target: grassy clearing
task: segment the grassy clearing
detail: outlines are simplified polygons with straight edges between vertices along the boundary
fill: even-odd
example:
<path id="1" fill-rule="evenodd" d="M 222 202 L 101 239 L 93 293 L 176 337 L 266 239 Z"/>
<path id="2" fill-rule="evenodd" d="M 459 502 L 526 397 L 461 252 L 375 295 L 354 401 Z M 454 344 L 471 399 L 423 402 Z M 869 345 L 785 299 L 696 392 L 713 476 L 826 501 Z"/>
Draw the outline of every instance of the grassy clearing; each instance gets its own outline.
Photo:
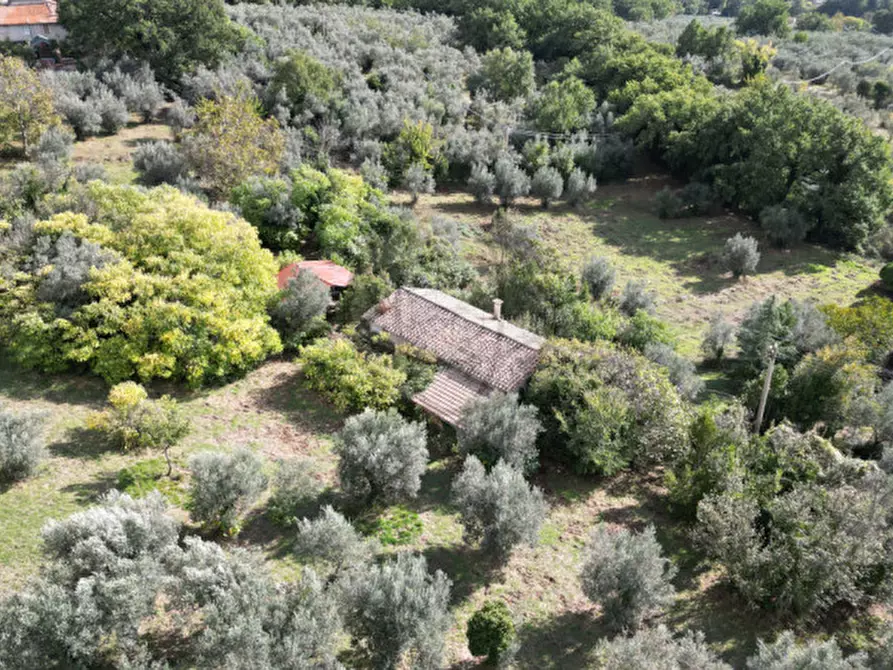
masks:
<path id="1" fill-rule="evenodd" d="M 699 359 L 699 343 L 712 314 L 717 311 L 738 322 L 750 304 L 773 294 L 822 303 L 851 304 L 877 280 L 878 265 L 849 254 L 836 253 L 815 245 L 802 245 L 790 251 L 776 250 L 766 243 L 759 228 L 746 219 L 732 214 L 676 220 L 661 220 L 654 214 L 653 195 L 668 182 L 659 176 L 601 187 L 592 201 L 578 211 L 562 206 L 544 212 L 532 201 L 522 202 L 515 211 L 520 219 L 538 226 L 543 242 L 556 250 L 570 272 L 578 273 L 587 258 L 594 255 L 608 257 L 617 269 L 617 295 L 629 279 L 646 279 L 659 298 L 658 315 L 674 328 L 683 354 Z M 425 197 L 417 208 L 421 217 L 448 216 L 466 224 L 465 248 L 468 258 L 485 271 L 495 258 L 481 229 L 488 224 L 494 208 L 478 206 L 467 193 L 451 193 Z M 760 239 L 762 257 L 756 276 L 737 282 L 721 268 L 719 257 L 726 239 L 738 232 Z"/>
<path id="2" fill-rule="evenodd" d="M 99 163 L 106 167 L 111 182 L 121 184 L 132 183 L 137 175 L 132 166 L 132 154 L 140 144 L 158 140 L 172 140 L 173 138 L 169 125 L 159 123 L 139 124 L 132 122 L 115 135 L 93 137 L 75 144 L 72 157 L 75 163 Z"/>

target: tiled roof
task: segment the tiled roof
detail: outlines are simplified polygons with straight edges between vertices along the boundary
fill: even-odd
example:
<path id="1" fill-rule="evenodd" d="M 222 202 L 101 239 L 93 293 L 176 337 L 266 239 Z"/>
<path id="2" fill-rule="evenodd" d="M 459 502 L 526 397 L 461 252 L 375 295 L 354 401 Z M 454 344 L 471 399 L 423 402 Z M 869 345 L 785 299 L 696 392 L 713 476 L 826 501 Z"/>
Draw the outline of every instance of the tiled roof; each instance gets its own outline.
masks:
<path id="1" fill-rule="evenodd" d="M 350 284 L 354 275 L 346 268 L 340 266 L 329 260 L 320 260 L 318 261 L 303 261 L 286 266 L 278 275 L 277 281 L 280 290 L 284 289 L 290 279 L 298 274 L 300 270 L 307 269 L 311 271 L 324 283 L 330 287 L 344 288 Z"/>
<path id="2" fill-rule="evenodd" d="M 54 24 L 58 22 L 57 11 L 57 2 L 50 0 L 44 1 L 32 4 L 21 4 L 0 6 L 0 26 L 38 25 L 43 24 Z"/>
<path id="3" fill-rule="evenodd" d="M 427 411 L 451 425 L 455 426 L 459 424 L 463 411 L 468 404 L 476 400 L 488 397 L 494 391 L 488 386 L 475 380 L 454 368 L 444 368 L 437 372 L 431 384 L 424 390 L 413 397 L 413 401 Z"/>
<path id="4" fill-rule="evenodd" d="M 520 388 L 535 370 L 544 340 L 540 337 L 437 290 L 402 287 L 364 316 L 374 331 L 384 331 L 435 355 L 440 361 L 456 368 L 470 377 L 494 389 L 510 393 Z"/>

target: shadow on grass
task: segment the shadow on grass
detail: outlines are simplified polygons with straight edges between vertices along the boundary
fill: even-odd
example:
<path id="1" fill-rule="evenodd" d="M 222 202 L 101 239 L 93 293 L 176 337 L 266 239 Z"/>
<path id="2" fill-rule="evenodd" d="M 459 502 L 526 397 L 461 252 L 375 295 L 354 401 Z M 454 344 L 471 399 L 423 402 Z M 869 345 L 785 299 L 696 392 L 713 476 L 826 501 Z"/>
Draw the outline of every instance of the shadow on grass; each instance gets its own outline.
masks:
<path id="1" fill-rule="evenodd" d="M 54 403 L 100 407 L 104 403 L 109 389 L 101 379 L 87 374 L 80 375 L 72 374 L 48 374 L 23 368 L 6 357 L 0 357 L 0 394 L 17 400 L 42 400 Z"/>
<path id="2" fill-rule="evenodd" d="M 312 433 L 330 434 L 338 430 L 345 416 L 333 407 L 322 402 L 318 396 L 302 385 L 303 375 L 299 372 L 278 372 L 276 376 L 275 383 L 268 388 L 258 389 L 250 394 L 260 409 L 279 412 L 284 415 L 288 421 Z"/>
<path id="3" fill-rule="evenodd" d="M 80 482 L 69 485 L 61 489 L 62 492 L 72 494 L 77 502 L 82 505 L 91 505 L 97 503 L 101 497 L 116 487 L 117 481 L 117 473 L 104 473 L 88 482 Z"/>
<path id="4" fill-rule="evenodd" d="M 117 450 L 117 446 L 109 439 L 97 431 L 92 431 L 81 426 L 68 430 L 64 440 L 48 445 L 48 451 L 55 457 L 88 460 L 95 460 L 100 458 L 108 452 Z"/>
<path id="5" fill-rule="evenodd" d="M 429 572 L 441 569 L 452 581 L 451 600 L 453 606 L 461 604 L 479 588 L 500 578 L 505 564 L 504 559 L 485 551 L 479 547 L 472 547 L 463 544 L 431 546 L 422 551 L 422 555 L 426 558 Z"/>
<path id="6" fill-rule="evenodd" d="M 592 655 L 600 639 L 607 637 L 611 633 L 600 619 L 589 612 L 566 612 L 540 623 L 523 625 L 519 631 L 520 648 L 515 660 L 516 666 L 521 670 L 542 670 L 548 668 L 567 670 L 592 667 L 593 663 Z"/>

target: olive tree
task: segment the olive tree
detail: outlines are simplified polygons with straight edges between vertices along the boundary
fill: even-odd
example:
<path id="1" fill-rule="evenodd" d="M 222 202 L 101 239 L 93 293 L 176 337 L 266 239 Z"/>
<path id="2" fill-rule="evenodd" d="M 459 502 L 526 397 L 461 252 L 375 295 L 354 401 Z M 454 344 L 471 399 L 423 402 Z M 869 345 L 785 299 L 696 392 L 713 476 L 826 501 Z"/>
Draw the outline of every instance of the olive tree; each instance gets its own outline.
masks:
<path id="1" fill-rule="evenodd" d="M 42 436 L 42 421 L 35 415 L 28 415 L 0 406 L 0 482 L 15 481 L 23 479 L 32 474 L 42 459 L 45 451 Z"/>
<path id="2" fill-rule="evenodd" d="M 452 485 L 452 499 L 460 511 L 466 537 L 474 541 L 480 540 L 484 549 L 505 556 L 517 545 L 524 543 L 535 545 L 538 540 L 539 530 L 545 516 L 547 508 L 541 490 L 528 484 L 520 471 L 500 460 L 488 474 L 481 462 L 474 454 L 466 457 L 463 469 Z"/>
<path id="3" fill-rule="evenodd" d="M 264 491 L 268 482 L 261 460 L 249 449 L 241 448 L 230 454 L 208 451 L 197 454 L 189 461 L 192 474 L 189 508 L 193 519 L 207 526 L 218 528 L 229 535 L 238 531 L 239 517 Z"/>
<path id="4" fill-rule="evenodd" d="M 645 618 L 672 603 L 675 593 L 671 580 L 676 572 L 670 561 L 661 555 L 661 545 L 656 541 L 654 528 L 650 526 L 641 533 L 634 533 L 625 528 L 611 528 L 601 523 L 593 532 L 585 553 L 586 557 L 581 574 L 583 591 L 589 599 L 601 606 L 605 622 L 614 629 L 637 629 Z"/>
<path id="5" fill-rule="evenodd" d="M 596 668 L 603 670 L 618 670 L 622 668 L 659 668 L 669 670 L 732 670 L 730 666 L 720 660 L 705 641 L 702 633 L 686 632 L 683 636 L 675 637 L 663 624 L 652 628 L 645 628 L 628 637 L 619 635 L 610 640 L 604 640 L 598 646 Z"/>
<path id="6" fill-rule="evenodd" d="M 783 631 L 771 645 L 759 639 L 756 653 L 747 659 L 747 670 L 793 670 L 813 668 L 824 670 L 869 670 L 870 666 L 864 653 L 845 656 L 834 638 L 826 641 L 810 641 L 805 644 L 798 644 L 795 635 L 790 631 Z"/>
<path id="7" fill-rule="evenodd" d="M 738 278 L 753 274 L 760 260 L 757 241 L 751 237 L 746 237 L 738 233 L 726 241 L 722 256 L 722 260 L 725 268 L 732 273 L 733 277 Z"/>
<path id="8" fill-rule="evenodd" d="M 533 196 L 539 199 L 544 209 L 548 207 L 553 202 L 561 198 L 564 188 L 563 179 L 560 173 L 555 168 L 544 166 L 538 169 L 532 179 L 530 191 Z"/>
<path id="9" fill-rule="evenodd" d="M 279 332 L 284 344 L 293 347 L 299 346 L 308 332 L 319 332 L 313 325 L 324 326 L 324 317 L 331 302 L 330 290 L 312 271 L 303 269 L 290 279 L 271 310 L 272 322 Z"/>
<path id="10" fill-rule="evenodd" d="M 318 516 L 313 520 L 305 518 L 299 521 L 296 541 L 294 547 L 295 554 L 300 558 L 325 564 L 336 574 L 344 569 L 359 565 L 371 558 L 373 546 L 361 536 L 344 516 L 328 505 L 323 507 Z"/>
<path id="11" fill-rule="evenodd" d="M 425 426 L 421 423 L 412 423 L 405 420 L 394 410 L 383 412 L 368 409 L 361 414 L 348 419 L 336 439 L 335 450 L 339 457 L 338 472 L 342 487 L 346 494 L 355 500 L 390 500 L 416 497 L 429 459 Z"/>
<path id="12" fill-rule="evenodd" d="M 460 453 L 464 455 L 473 454 L 487 467 L 492 467 L 500 459 L 526 473 L 534 471 L 538 465 L 537 439 L 543 428 L 538 418 L 538 411 L 536 407 L 519 403 L 517 394 L 506 395 L 497 393 L 489 398 L 476 401 L 468 405 L 463 412 L 458 433 Z"/>
<path id="13" fill-rule="evenodd" d="M 582 271 L 582 279 L 583 283 L 588 289 L 591 297 L 597 301 L 609 295 L 614 285 L 616 274 L 615 269 L 605 257 L 591 257 L 585 264 Z"/>

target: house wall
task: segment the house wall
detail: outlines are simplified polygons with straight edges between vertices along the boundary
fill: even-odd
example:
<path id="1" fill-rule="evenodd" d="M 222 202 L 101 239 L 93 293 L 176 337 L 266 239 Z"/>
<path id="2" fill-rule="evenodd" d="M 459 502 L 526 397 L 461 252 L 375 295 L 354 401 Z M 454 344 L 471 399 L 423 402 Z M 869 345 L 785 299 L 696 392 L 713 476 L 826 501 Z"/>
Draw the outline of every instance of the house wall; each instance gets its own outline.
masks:
<path id="1" fill-rule="evenodd" d="M 60 24 L 34 24 L 27 25 L 0 26 L 0 40 L 19 42 L 29 42 L 34 36 L 41 35 L 45 36 L 49 38 L 61 41 L 68 35 L 65 30 Z"/>

